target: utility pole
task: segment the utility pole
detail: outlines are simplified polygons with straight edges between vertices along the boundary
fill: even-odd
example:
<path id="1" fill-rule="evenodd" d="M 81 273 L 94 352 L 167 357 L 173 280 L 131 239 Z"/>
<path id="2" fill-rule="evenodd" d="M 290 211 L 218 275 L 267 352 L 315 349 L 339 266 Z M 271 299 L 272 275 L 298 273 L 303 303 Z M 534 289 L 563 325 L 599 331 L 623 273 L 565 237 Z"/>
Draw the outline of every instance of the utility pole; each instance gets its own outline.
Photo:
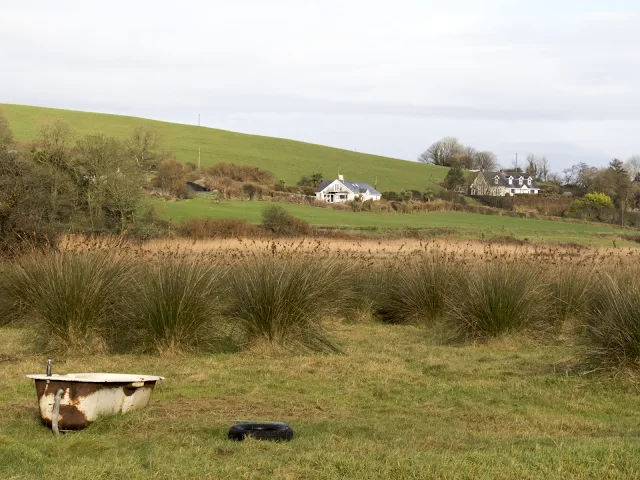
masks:
<path id="1" fill-rule="evenodd" d="M 518 154 L 516 151 L 515 167 L 516 173 L 518 170 Z"/>

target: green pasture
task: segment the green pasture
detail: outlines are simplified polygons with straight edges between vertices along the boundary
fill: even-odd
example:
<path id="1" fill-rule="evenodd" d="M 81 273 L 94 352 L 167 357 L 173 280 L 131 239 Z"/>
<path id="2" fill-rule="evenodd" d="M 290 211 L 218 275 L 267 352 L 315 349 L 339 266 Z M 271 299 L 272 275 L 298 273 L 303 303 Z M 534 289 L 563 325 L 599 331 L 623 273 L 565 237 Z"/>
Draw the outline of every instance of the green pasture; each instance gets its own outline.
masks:
<path id="1" fill-rule="evenodd" d="M 158 385 L 147 409 L 101 419 L 87 429 L 53 438 L 50 430 L 40 424 L 33 381 L 24 378 L 24 374 L 44 372 L 46 356 L 29 351 L 23 338 L 28 332 L 17 328 L 0 328 L 0 416 L 0 478 L 7 480 L 53 478 L 77 479 L 114 478 L 145 479 L 387 479 L 640 478 L 640 415 L 637 383 L 629 378 L 573 374 L 566 366 L 574 354 L 567 347 L 532 343 L 516 338 L 469 346 L 444 346 L 433 341 L 433 333 L 415 327 L 334 322 L 331 331 L 344 353 L 332 355 L 253 351 L 243 353 L 172 357 L 142 356 L 54 357 L 54 372 L 115 372 L 165 375 L 166 381 Z M 282 443 L 250 441 L 235 443 L 225 437 L 234 420 L 276 420 L 288 422 L 294 429 L 294 441 Z"/>
<path id="2" fill-rule="evenodd" d="M 443 212 L 402 214 L 341 211 L 291 203 L 279 203 L 294 216 L 303 219 L 316 226 L 327 226 L 348 229 L 370 229 L 377 228 L 380 233 L 391 230 L 444 228 L 455 230 L 454 237 L 468 239 L 499 236 L 511 236 L 536 242 L 571 242 L 596 245 L 611 246 L 614 239 L 621 243 L 618 236 L 633 234 L 637 232 L 617 228 L 602 224 L 592 224 L 474 214 L 459 212 Z M 173 222 L 178 222 L 191 218 L 211 218 L 215 219 L 232 218 L 243 219 L 251 223 L 260 223 L 262 209 L 270 203 L 262 201 L 217 201 L 214 197 L 207 195 L 198 195 L 194 199 L 172 202 L 161 200 L 152 200 L 162 217 Z"/>

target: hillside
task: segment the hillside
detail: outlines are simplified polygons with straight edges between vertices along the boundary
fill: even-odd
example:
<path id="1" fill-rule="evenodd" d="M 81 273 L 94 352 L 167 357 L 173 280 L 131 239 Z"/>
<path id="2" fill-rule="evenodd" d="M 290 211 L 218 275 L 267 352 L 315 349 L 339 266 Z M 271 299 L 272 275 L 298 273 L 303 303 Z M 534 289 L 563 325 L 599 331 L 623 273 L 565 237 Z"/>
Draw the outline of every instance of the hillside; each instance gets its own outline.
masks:
<path id="1" fill-rule="evenodd" d="M 308 175 L 314 172 L 321 172 L 325 178 L 335 177 L 339 169 L 346 178 L 374 183 L 377 177 L 379 191 L 412 189 L 423 191 L 434 186 L 446 176 L 447 168 L 423 164 L 284 139 L 244 134 L 210 128 L 164 122 L 133 117 L 18 105 L 0 104 L 0 108 L 11 123 L 16 140 L 29 141 L 36 137 L 40 123 L 51 118 L 61 118 L 70 123 L 75 131 L 81 135 L 100 132 L 110 136 L 126 138 L 136 126 L 149 126 L 154 128 L 163 136 L 166 146 L 172 150 L 180 161 L 196 163 L 200 147 L 202 166 L 210 166 L 220 162 L 226 162 L 260 167 L 270 171 L 290 185 L 295 184 L 302 175 Z"/>

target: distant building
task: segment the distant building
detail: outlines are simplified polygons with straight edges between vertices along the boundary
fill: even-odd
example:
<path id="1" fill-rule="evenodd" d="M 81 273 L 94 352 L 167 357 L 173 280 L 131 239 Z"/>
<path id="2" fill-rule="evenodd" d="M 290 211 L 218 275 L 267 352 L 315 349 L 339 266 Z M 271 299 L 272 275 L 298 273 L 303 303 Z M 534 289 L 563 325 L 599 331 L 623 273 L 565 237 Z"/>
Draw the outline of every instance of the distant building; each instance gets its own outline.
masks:
<path id="1" fill-rule="evenodd" d="M 318 187 L 315 192 L 315 196 L 316 200 L 323 201 L 330 203 L 337 203 L 351 201 L 357 199 L 361 199 L 362 201 L 371 200 L 377 201 L 381 199 L 381 193 L 367 183 L 363 182 L 359 182 L 345 181 L 342 175 L 338 175 L 338 179 L 323 181 Z"/>
<path id="2" fill-rule="evenodd" d="M 470 194 L 473 196 L 511 196 L 519 194 L 538 194 L 540 190 L 532 176 L 519 172 L 510 172 L 501 171 L 497 172 L 479 172 L 470 186 Z"/>

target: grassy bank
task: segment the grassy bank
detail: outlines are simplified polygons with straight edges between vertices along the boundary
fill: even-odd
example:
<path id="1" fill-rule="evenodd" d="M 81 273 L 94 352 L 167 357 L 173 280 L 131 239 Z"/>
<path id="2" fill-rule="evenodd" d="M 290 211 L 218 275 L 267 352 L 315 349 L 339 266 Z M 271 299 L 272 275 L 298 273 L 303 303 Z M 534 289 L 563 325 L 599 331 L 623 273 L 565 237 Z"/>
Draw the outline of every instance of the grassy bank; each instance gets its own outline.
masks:
<path id="1" fill-rule="evenodd" d="M 289 185 L 293 185 L 304 175 L 320 172 L 327 178 L 334 178 L 339 170 L 347 179 L 368 182 L 373 185 L 377 177 L 379 190 L 402 190 L 411 188 L 422 191 L 428 188 L 437 188 L 437 183 L 443 180 L 448 170 L 444 167 L 434 166 L 284 139 L 244 134 L 210 128 L 164 122 L 124 116 L 27 106 L 0 104 L 0 109 L 10 122 L 17 140 L 30 141 L 37 137 L 39 125 L 49 118 L 61 118 L 67 121 L 79 135 L 99 133 L 123 139 L 128 137 L 134 128 L 141 126 L 153 127 L 163 136 L 166 147 L 173 150 L 179 161 L 197 163 L 199 148 L 203 167 L 214 165 L 221 162 L 258 167 L 270 171 Z"/>
<path id="2" fill-rule="evenodd" d="M 358 212 L 342 211 L 296 204 L 282 203 L 289 213 L 316 226 L 328 226 L 346 228 L 378 228 L 382 234 L 384 230 L 399 230 L 409 228 L 429 229 L 440 228 L 449 229 L 453 238 L 472 239 L 489 238 L 497 236 L 511 236 L 540 243 L 546 242 L 591 244 L 596 245 L 611 245 L 615 238 L 619 244 L 628 244 L 620 239 L 620 235 L 629 235 L 629 231 L 602 224 L 588 224 L 473 214 L 461 212 L 445 212 L 398 214 L 380 214 L 368 212 Z M 232 218 L 242 219 L 252 223 L 260 223 L 262 209 L 270 203 L 257 201 L 234 201 L 214 202 L 209 196 L 201 195 L 193 199 L 177 202 L 153 201 L 165 219 L 177 222 L 192 218 L 211 218 L 215 219 Z"/>

